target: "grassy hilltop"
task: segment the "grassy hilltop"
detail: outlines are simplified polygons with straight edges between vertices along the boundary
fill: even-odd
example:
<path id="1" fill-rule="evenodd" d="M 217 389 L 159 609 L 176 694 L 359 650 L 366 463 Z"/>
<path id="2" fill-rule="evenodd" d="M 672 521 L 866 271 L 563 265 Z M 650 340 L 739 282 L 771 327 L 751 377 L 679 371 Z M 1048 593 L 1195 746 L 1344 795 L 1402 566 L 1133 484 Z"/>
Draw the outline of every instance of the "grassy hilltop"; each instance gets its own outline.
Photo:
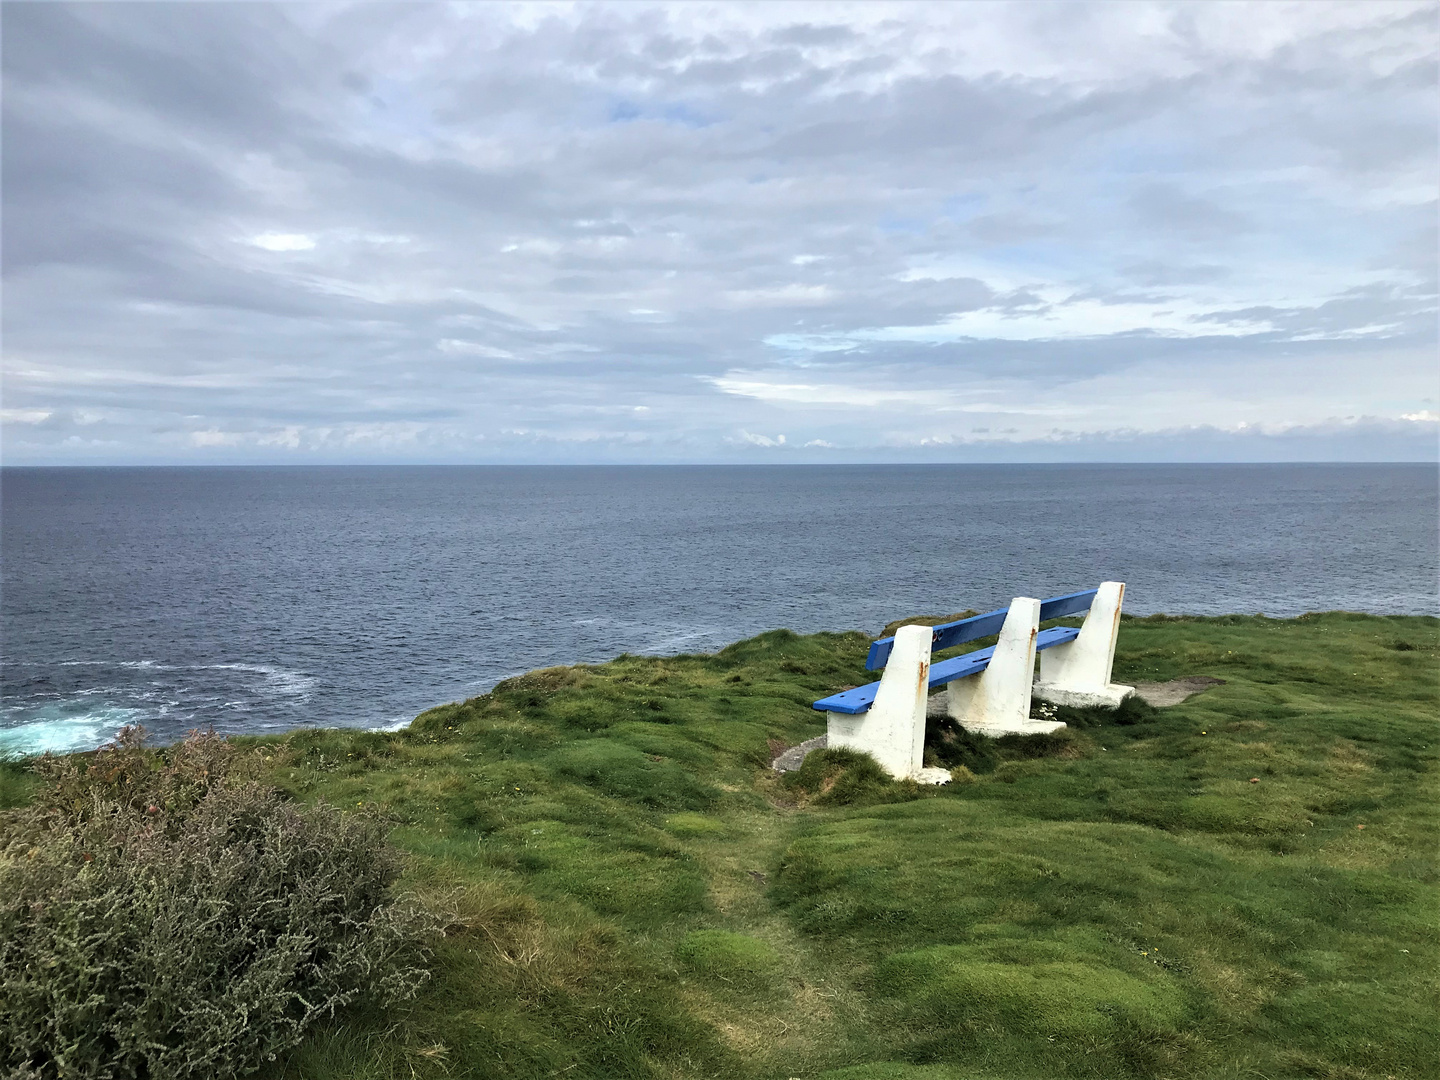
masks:
<path id="1" fill-rule="evenodd" d="M 864 635 L 768 633 L 708 656 L 622 657 L 608 664 L 533 671 L 473 700 L 431 710 L 400 734 L 312 731 L 256 742 L 274 782 L 298 799 L 381 810 L 397 823 L 392 840 L 411 855 L 408 886 L 449 913 L 432 980 L 414 1003 L 389 1015 L 353 1015 L 311 1037 L 287 1064 L 288 1078 L 701 1077 L 850 1080 L 1089 1077 L 1440 1077 L 1437 821 L 1438 620 L 1327 614 L 1288 620 L 1243 617 L 1125 620 L 1114 670 L 1120 683 L 1208 674 L 1226 682 L 1167 710 L 1130 705 L 1116 714 L 1061 711 L 1072 727 L 1056 735 L 988 741 L 936 728 L 926 755 L 955 769 L 957 781 L 938 790 L 888 781 L 867 760 L 825 751 L 784 779 L 767 767 L 777 750 L 824 731 L 812 699 L 866 680 Z"/>

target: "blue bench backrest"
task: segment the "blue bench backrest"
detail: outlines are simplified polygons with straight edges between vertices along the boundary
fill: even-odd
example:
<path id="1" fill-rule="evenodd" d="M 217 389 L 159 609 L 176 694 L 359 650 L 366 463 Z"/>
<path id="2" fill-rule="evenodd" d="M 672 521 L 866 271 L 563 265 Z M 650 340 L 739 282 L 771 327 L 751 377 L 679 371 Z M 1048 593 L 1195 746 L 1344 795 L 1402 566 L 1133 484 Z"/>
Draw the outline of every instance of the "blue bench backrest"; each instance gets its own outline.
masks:
<path id="1" fill-rule="evenodd" d="M 933 627 L 932 648 L 934 652 L 999 633 L 1009 609 L 999 610 Z M 1040 622 L 1088 611 L 1099 589 L 1090 589 L 1053 598 L 1042 602 L 1039 616 Z M 893 648 L 894 638 L 889 637 L 873 642 L 866 663 L 867 670 L 879 670 L 885 666 Z"/>

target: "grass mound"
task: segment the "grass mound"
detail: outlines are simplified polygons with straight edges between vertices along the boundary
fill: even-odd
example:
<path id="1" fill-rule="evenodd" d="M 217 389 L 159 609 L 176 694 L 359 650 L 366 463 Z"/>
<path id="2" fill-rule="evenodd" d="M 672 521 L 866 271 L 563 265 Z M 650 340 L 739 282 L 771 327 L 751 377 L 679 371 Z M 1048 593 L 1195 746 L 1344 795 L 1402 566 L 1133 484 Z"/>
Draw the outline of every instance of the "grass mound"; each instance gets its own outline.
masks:
<path id="1" fill-rule="evenodd" d="M 609 797 L 661 810 L 702 810 L 715 802 L 716 790 L 699 782 L 683 768 L 657 754 L 647 754 L 632 746 L 597 738 L 570 744 L 550 754 L 547 764 L 559 776 L 574 779 L 594 787 Z"/>
<path id="2" fill-rule="evenodd" d="M 1259 617 L 1124 619 L 1115 681 L 1224 680 L 1168 709 L 1066 710 L 1054 735 L 984 739 L 932 721 L 925 756 L 958 778 L 939 788 L 894 783 L 867 758 L 836 749 L 812 753 L 796 774 L 771 771 L 772 745 L 795 745 L 825 730 L 810 701 L 868 680 L 864 635 L 767 633 L 709 656 L 621 657 L 609 664 L 539 671 L 501 684 L 489 695 L 431 710 L 397 734 L 319 731 L 251 741 L 262 776 L 298 808 L 320 801 L 392 821 L 391 842 L 409 853 L 406 884 L 448 919 L 427 984 L 410 1005 L 323 1022 L 265 1075 L 308 1080 L 819 1078 L 826 1080 L 1037 1080 L 1071 1076 L 1238 1080 L 1243 1077 L 1423 1080 L 1436 1075 L 1440 804 L 1437 793 L 1440 622 L 1331 613 L 1281 621 Z M 33 799 L 34 779 L 0 767 L 0 804 Z"/>
<path id="3" fill-rule="evenodd" d="M 738 988 L 759 989 L 769 984 L 773 978 L 779 963 L 778 955 L 769 944 L 756 938 L 724 930 L 711 929 L 694 931 L 685 936 L 675 950 L 676 958 L 689 969 L 701 975 L 718 980 Z"/>
<path id="4" fill-rule="evenodd" d="M 1175 979 L 1128 956 L 1092 933 L 1071 933 L 1060 938 L 1014 937 L 968 945 L 942 945 L 895 954 L 878 964 L 873 981 L 878 995 L 896 1002 L 895 1023 L 907 1033 L 913 1055 L 987 1062 L 1023 1055 L 1060 1062 L 1076 1044 L 1086 1046 L 1090 1070 L 1102 1075 L 1170 1064 L 1154 1051 L 1164 1046 L 1183 1048 L 1181 1031 L 1189 1019 L 1184 996 Z"/>
<path id="5" fill-rule="evenodd" d="M 1112 709 L 1101 707 L 1077 707 L 1054 705 L 1049 707 L 1048 713 L 1053 719 L 1066 723 L 1070 729 L 1085 729 L 1115 726 L 1129 726 L 1156 722 L 1161 712 L 1134 694 L 1125 698 L 1117 708 Z"/>
<path id="6" fill-rule="evenodd" d="M 820 806 L 867 805 L 911 800 L 919 796 L 918 786 L 912 781 L 895 781 L 871 756 L 844 748 L 827 748 L 810 752 L 798 770 L 785 774 L 782 783 L 787 790 L 801 798 L 804 803 Z"/>

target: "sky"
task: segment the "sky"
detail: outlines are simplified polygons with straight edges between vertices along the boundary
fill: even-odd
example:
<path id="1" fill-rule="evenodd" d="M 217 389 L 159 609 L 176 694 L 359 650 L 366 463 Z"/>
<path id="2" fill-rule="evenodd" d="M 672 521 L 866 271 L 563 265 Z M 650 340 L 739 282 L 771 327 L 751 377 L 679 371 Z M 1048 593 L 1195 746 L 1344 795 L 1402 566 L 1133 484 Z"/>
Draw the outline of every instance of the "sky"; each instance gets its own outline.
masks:
<path id="1" fill-rule="evenodd" d="M 1435 460 L 1440 432 L 1440 366 L 1437 362 L 1437 42 L 1440 6 L 1432 2 L 1281 3 L 257 4 L 3 4 L 0 452 L 6 464 Z"/>

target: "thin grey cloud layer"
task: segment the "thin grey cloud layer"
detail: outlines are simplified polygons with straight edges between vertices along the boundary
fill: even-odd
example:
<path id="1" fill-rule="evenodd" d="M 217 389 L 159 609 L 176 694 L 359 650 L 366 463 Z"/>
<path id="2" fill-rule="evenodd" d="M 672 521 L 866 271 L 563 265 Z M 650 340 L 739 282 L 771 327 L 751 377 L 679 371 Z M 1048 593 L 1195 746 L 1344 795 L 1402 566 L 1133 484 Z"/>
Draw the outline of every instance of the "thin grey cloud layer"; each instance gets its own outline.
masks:
<path id="1" fill-rule="evenodd" d="M 1440 419 L 1436 355 L 1437 5 L 1377 4 L 502 5 L 3 5 L 3 450 L 7 463 L 166 461 L 744 461 L 1434 458 Z"/>

